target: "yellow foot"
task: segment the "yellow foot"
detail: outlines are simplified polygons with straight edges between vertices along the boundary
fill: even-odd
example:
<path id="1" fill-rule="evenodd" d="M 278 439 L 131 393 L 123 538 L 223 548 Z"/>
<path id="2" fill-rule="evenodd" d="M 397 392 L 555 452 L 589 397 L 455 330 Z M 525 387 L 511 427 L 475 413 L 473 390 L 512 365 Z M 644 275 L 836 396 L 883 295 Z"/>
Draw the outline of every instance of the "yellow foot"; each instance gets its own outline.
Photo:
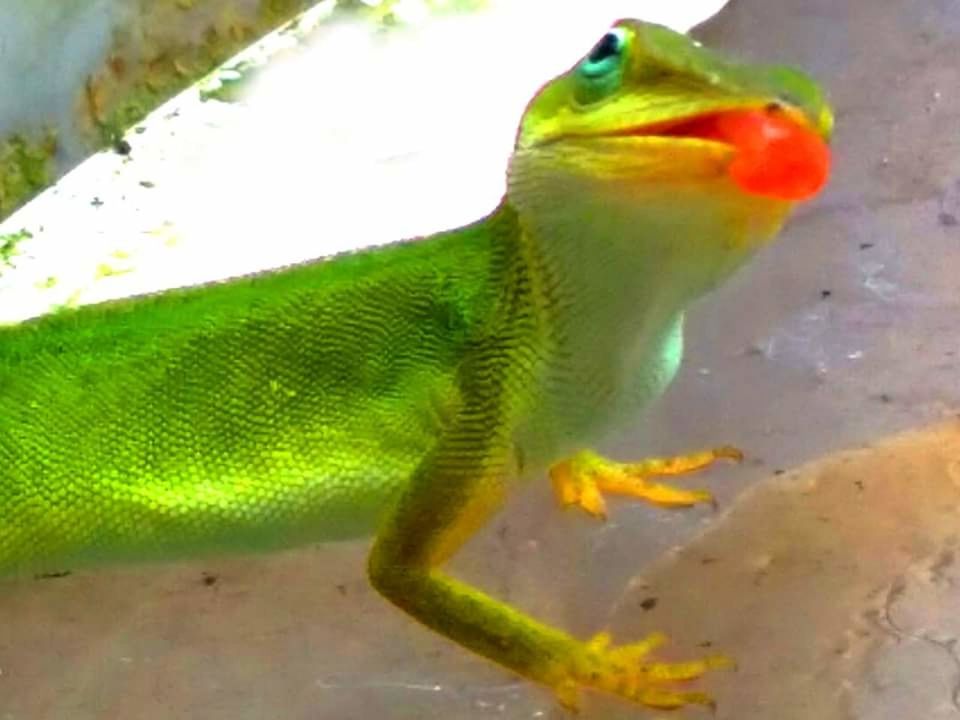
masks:
<path id="1" fill-rule="evenodd" d="M 715 706 L 712 698 L 704 692 L 677 689 L 672 686 L 677 683 L 696 679 L 713 669 L 733 668 L 734 664 L 728 657 L 716 655 L 685 662 L 671 663 L 649 661 L 647 655 L 667 640 L 662 634 L 654 634 L 637 643 L 612 648 L 610 634 L 600 633 L 583 646 L 583 655 L 573 661 L 566 680 L 558 684 L 555 689 L 560 703 L 575 711 L 579 703 L 579 689 L 586 688 L 603 691 L 657 709 L 675 709 L 690 705 Z"/>
<path id="2" fill-rule="evenodd" d="M 606 510 L 603 493 L 621 494 L 641 499 L 661 507 L 686 507 L 701 503 L 714 503 L 713 495 L 703 490 L 686 490 L 648 481 L 650 477 L 678 475 L 700 470 L 722 458 L 739 462 L 744 455 L 734 447 L 724 446 L 687 455 L 663 458 L 650 458 L 634 463 L 619 463 L 608 460 L 590 451 L 583 451 L 569 459 L 556 464 L 549 470 L 555 491 L 561 503 L 565 505 L 576 505 L 595 517 L 605 518 Z"/>

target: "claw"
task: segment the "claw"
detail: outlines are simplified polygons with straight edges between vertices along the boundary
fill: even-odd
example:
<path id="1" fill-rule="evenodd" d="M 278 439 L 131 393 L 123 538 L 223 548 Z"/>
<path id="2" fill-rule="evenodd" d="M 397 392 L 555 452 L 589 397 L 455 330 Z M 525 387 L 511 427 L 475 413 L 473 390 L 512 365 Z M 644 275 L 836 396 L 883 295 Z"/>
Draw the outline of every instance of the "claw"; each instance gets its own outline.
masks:
<path id="1" fill-rule="evenodd" d="M 646 689 L 636 698 L 638 702 L 653 708 L 664 710 L 671 710 L 694 704 L 705 706 L 712 711 L 716 711 L 716 703 L 708 694 L 694 691 L 676 692 L 657 689 Z"/>
<path id="2" fill-rule="evenodd" d="M 652 477 L 684 474 L 702 469 L 723 458 L 739 463 L 743 458 L 743 452 L 731 446 L 720 447 L 687 455 L 662 458 L 649 458 L 635 463 L 619 463 L 608 460 L 592 452 L 584 451 L 565 461 L 556 464 L 549 471 L 556 493 L 562 505 L 576 505 L 594 517 L 606 519 L 606 508 L 603 493 L 621 494 L 641 499 L 661 507 L 685 507 L 708 502 L 715 510 L 718 505 L 710 492 L 703 490 L 688 490 L 648 481 Z"/>
<path id="3" fill-rule="evenodd" d="M 584 654 L 574 663 L 567 679 L 555 686 L 558 699 L 568 709 L 576 710 L 578 706 L 578 689 L 585 688 L 605 691 L 650 707 L 663 710 L 675 709 L 688 705 L 700 705 L 713 708 L 715 704 L 709 695 L 701 691 L 676 689 L 670 685 L 694 680 L 713 670 L 734 668 L 733 660 L 721 655 L 714 655 L 683 662 L 654 662 L 647 659 L 650 653 L 667 641 L 666 636 L 657 632 L 638 642 L 622 646 L 613 646 L 610 633 L 599 633 L 583 645 Z"/>

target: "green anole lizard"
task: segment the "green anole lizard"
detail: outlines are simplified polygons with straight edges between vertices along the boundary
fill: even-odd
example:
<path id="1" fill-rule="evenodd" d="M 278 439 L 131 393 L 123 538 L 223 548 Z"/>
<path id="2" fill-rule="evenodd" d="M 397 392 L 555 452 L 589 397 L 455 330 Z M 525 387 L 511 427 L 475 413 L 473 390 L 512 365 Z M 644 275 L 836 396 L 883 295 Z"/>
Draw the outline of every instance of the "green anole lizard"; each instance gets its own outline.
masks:
<path id="1" fill-rule="evenodd" d="M 832 114 L 817 84 L 791 68 L 738 65 L 663 27 L 621 20 L 576 66 L 541 88 L 522 117 L 501 204 L 482 221 L 425 238 L 213 284 L 83 307 L 0 329 L 0 575 L 48 571 L 107 562 L 181 558 L 202 553 L 265 550 L 376 533 L 367 571 L 374 588 L 420 622 L 514 672 L 552 688 L 562 703 L 575 708 L 581 688 L 600 690 L 661 709 L 711 701 L 704 693 L 673 686 L 726 663 L 719 657 L 667 664 L 648 658 L 659 637 L 614 647 L 605 633 L 585 642 L 521 613 L 444 573 L 440 567 L 504 502 L 510 489 L 522 479 L 550 474 L 562 500 L 602 516 L 604 493 L 626 494 L 669 507 L 709 500 L 709 494 L 649 482 L 649 477 L 694 470 L 737 452 L 727 447 L 683 457 L 618 465 L 588 451 L 664 390 L 681 363 L 683 314 L 692 301 L 724 280 L 776 234 L 794 203 L 814 195 L 826 179 Z"/>

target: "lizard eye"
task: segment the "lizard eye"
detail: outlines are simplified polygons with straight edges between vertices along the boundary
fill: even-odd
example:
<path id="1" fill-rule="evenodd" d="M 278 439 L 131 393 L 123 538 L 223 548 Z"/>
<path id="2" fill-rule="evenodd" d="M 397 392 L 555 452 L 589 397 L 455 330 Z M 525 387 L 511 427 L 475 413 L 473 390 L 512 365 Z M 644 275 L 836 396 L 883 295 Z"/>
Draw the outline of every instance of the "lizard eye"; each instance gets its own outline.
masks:
<path id="1" fill-rule="evenodd" d="M 628 35 L 626 29 L 615 27 L 606 33 L 578 65 L 576 71 L 577 86 L 576 91 L 576 100 L 582 104 L 590 104 L 602 99 L 616 91 L 620 86 L 623 69 L 623 62 L 627 48 Z"/>
<path id="2" fill-rule="evenodd" d="M 612 28 L 594 46 L 581 63 L 579 68 L 580 74 L 588 78 L 595 78 L 603 76 L 619 68 L 626 44 L 626 32 L 621 28 Z"/>

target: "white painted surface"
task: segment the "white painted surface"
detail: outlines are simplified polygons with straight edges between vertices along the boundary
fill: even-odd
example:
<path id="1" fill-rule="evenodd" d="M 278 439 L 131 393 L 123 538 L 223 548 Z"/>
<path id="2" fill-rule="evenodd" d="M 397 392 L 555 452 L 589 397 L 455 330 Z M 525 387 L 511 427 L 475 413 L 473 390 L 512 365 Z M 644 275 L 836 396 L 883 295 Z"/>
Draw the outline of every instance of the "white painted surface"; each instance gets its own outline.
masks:
<path id="1" fill-rule="evenodd" d="M 133 152 L 126 158 L 109 151 L 96 154 L 0 226 L 0 234 L 28 229 L 34 237 L 19 244 L 12 268 L 0 268 L 0 321 L 8 322 L 39 314 L 62 303 L 83 303 L 219 278 L 451 227 L 476 219 L 493 207 L 501 195 L 505 165 L 521 110 L 542 82 L 574 64 L 616 18 L 634 14 L 684 30 L 712 15 L 724 0 L 699 0 L 681 3 L 616 0 L 560 4 L 546 0 L 491 0 L 486 11 L 468 15 L 449 15 L 385 33 L 363 23 L 339 20 L 322 23 L 293 49 L 292 34 L 274 33 L 247 53 L 248 57 L 272 56 L 240 103 L 202 102 L 195 87 L 156 110 L 129 139 Z M 312 16 L 323 15 L 323 2 Z"/>

